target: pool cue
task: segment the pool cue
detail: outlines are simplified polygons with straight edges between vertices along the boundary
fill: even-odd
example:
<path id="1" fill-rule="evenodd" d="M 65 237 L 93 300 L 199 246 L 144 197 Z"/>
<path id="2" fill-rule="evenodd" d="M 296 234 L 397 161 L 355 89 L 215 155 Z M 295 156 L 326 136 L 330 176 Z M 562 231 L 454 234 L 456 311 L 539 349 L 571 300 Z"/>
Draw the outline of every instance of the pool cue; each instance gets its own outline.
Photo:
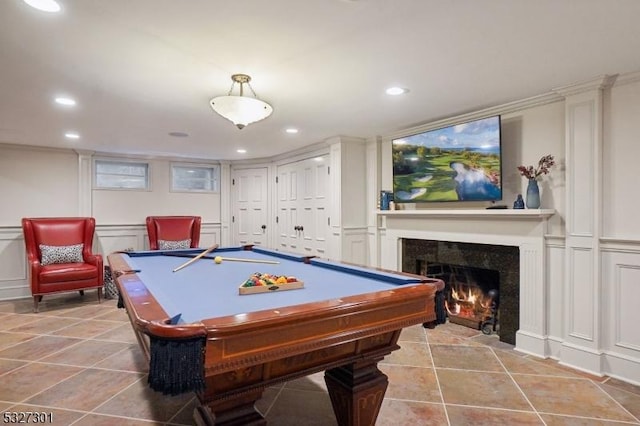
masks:
<path id="1" fill-rule="evenodd" d="M 252 259 L 236 258 L 222 257 L 223 262 L 224 261 L 233 261 L 240 262 L 257 263 L 274 264 L 278 264 L 281 262 L 275 261 L 266 260 Z"/>
<path id="2" fill-rule="evenodd" d="M 218 244 L 214 244 L 214 245 L 210 247 L 192 259 L 188 261 L 174 269 L 173 268 L 173 272 L 176 272 L 180 270 L 206 255 L 217 248 L 218 248 Z"/>

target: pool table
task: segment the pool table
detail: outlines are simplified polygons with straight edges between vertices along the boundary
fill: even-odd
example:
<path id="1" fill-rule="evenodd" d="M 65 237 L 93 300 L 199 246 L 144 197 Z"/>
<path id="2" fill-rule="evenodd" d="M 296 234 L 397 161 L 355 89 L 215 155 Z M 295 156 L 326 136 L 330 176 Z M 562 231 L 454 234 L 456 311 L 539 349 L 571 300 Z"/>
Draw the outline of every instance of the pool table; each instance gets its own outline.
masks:
<path id="1" fill-rule="evenodd" d="M 388 384 L 387 377 L 377 369 L 377 363 L 399 347 L 397 341 L 402 328 L 418 324 L 435 324 L 435 293 L 445 286 L 441 280 L 291 254 L 252 246 L 238 247 L 218 248 L 183 268 L 179 267 L 203 251 L 198 249 L 114 253 L 108 256 L 108 262 L 120 292 L 120 296 L 142 349 L 150 360 L 149 384 L 156 390 L 172 394 L 194 390 L 200 403 L 193 414 L 197 424 L 236 425 L 263 425 L 267 422 L 253 406 L 267 386 L 325 370 L 325 379 L 338 424 L 343 425 L 374 425 Z M 238 288 L 255 272 L 292 276 L 303 282 L 303 288 L 244 295 L 239 294 Z M 220 264 L 213 261 L 215 255 L 224 258 Z"/>

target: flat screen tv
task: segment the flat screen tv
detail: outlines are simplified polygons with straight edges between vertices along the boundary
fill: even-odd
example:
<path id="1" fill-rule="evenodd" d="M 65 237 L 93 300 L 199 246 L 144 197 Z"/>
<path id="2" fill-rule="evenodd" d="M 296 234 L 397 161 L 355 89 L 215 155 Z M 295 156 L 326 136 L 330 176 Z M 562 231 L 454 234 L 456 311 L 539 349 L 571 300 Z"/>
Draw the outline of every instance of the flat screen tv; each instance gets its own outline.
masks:
<path id="1" fill-rule="evenodd" d="M 464 201 L 496 201 L 502 199 L 501 167 L 501 125 L 500 116 L 494 116 L 449 126 L 392 140 L 393 164 L 393 184 L 394 202 L 399 203 L 441 202 Z"/>

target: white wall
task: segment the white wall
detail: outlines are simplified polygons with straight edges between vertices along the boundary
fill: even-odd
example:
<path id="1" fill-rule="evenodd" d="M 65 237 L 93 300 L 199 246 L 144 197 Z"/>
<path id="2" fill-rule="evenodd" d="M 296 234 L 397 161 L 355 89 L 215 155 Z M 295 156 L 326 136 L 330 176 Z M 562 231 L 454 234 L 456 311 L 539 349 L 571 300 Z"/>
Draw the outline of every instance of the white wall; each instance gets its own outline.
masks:
<path id="1" fill-rule="evenodd" d="M 20 227 L 22 217 L 58 216 L 77 216 L 79 207 L 78 158 L 75 152 L 49 149 L 27 148 L 0 144 L 0 196 L 2 200 L 2 208 L 0 208 L 0 226 L 15 226 Z"/>
<path id="2" fill-rule="evenodd" d="M 106 256 L 114 251 L 129 249 L 141 250 L 149 248 L 144 218 L 149 215 L 198 215 L 202 217 L 201 246 L 209 246 L 222 240 L 221 212 L 221 194 L 229 190 L 224 188 L 218 193 L 183 193 L 170 191 L 170 169 L 172 162 L 183 162 L 171 158 L 135 159 L 149 162 L 151 186 L 150 191 L 116 190 L 92 190 L 92 166 L 91 153 L 77 153 L 72 150 L 49 149 L 0 144 L 0 192 L 3 202 L 0 211 L 0 300 L 30 296 L 21 221 L 21 217 L 93 216 L 96 220 L 96 236 L 93 250 Z M 199 161 L 196 163 L 217 165 L 217 163 Z"/>
<path id="3" fill-rule="evenodd" d="M 604 373 L 640 384 L 640 333 L 637 328 L 640 323 L 640 311 L 637 306 L 640 299 L 640 223 L 638 213 L 640 206 L 638 184 L 638 159 L 640 155 L 640 118 L 640 72 L 619 77 L 614 85 L 604 96 L 603 144 L 602 153 L 602 234 L 600 251 L 601 275 L 600 309 L 601 339 L 600 346 L 604 353 L 601 359 Z"/>
<path id="4" fill-rule="evenodd" d="M 631 79 L 629 83 L 620 78 L 605 97 L 605 107 L 603 161 L 603 236 L 610 238 L 640 240 L 640 220 L 638 220 L 640 185 L 639 171 L 640 167 L 640 81 Z"/>
<path id="5" fill-rule="evenodd" d="M 527 180 L 518 173 L 517 167 L 521 165 L 527 166 L 531 165 L 536 166 L 538 161 L 542 156 L 550 154 L 555 157 L 556 165 L 549 174 L 539 179 L 539 184 L 541 195 L 541 208 L 556 210 L 556 214 L 549 221 L 549 233 L 556 235 L 562 235 L 564 231 L 565 199 L 565 188 L 564 105 L 563 101 L 551 103 L 503 115 L 502 120 L 503 137 L 502 141 L 503 155 L 502 175 L 503 181 L 503 199 L 502 203 L 511 208 L 518 193 L 525 197 L 526 192 Z"/>
<path id="6" fill-rule="evenodd" d="M 503 163 L 504 203 L 511 206 L 517 193 L 525 191 L 525 181 L 514 169 L 519 165 L 535 164 L 542 155 L 554 154 L 558 165 L 542 181 L 542 207 L 557 210 L 550 220 L 545 242 L 545 296 L 548 301 L 544 328 L 547 347 L 544 354 L 597 374 L 607 374 L 640 384 L 640 334 L 637 329 L 640 319 L 637 303 L 640 298 L 640 222 L 636 217 L 639 206 L 638 195 L 637 159 L 640 155 L 640 73 L 619 76 L 613 87 L 603 89 L 602 130 L 601 204 L 596 215 L 603 230 L 595 238 L 595 255 L 586 262 L 601 265 L 588 287 L 593 290 L 594 309 L 587 315 L 596 328 L 591 347 L 566 344 L 569 333 L 565 312 L 576 309 L 575 300 L 568 300 L 567 266 L 571 260 L 567 254 L 566 231 L 567 201 L 583 195 L 568 193 L 566 182 L 567 175 L 566 140 L 571 131 L 563 97 L 555 94 L 457 117 L 449 118 L 450 123 L 476 114 L 487 115 L 498 113 L 503 114 Z M 78 164 L 78 155 L 71 151 L 52 150 L 0 145 L 0 192 L 3 202 L 0 212 L 0 299 L 28 295 L 20 221 L 23 216 L 77 216 L 86 194 L 79 194 L 86 186 L 86 170 Z M 219 241 L 221 237 L 221 217 L 230 214 L 220 207 L 228 195 L 229 185 L 223 182 L 222 195 L 186 194 L 169 193 L 168 186 L 170 159 L 152 159 L 152 191 L 145 193 L 122 191 L 90 191 L 90 210 L 98 220 L 98 243 L 103 253 L 130 247 L 144 249 L 146 235 L 142 223 L 147 214 L 200 214 L 205 222 L 203 233 L 209 241 Z M 367 206 L 371 210 L 375 209 L 375 196 L 380 189 L 391 189 L 391 136 L 370 139 L 366 150 Z M 379 261 L 379 234 L 375 232 L 378 224 L 369 222 L 362 226 L 368 226 L 370 247 L 367 256 L 375 266 Z M 446 208 L 484 208 L 488 203 L 446 203 Z M 349 198 L 349 188 L 342 188 L 344 198 Z M 583 268 L 575 264 L 576 270 L 589 269 L 586 263 Z"/>
<path id="7" fill-rule="evenodd" d="M 150 191 L 126 190 L 107 190 L 93 189 L 92 194 L 92 213 L 98 224 L 140 224 L 145 222 L 146 215 L 192 215 L 201 216 L 204 223 L 219 223 L 221 215 L 220 208 L 220 193 L 198 193 L 170 192 L 170 170 L 171 160 L 161 159 L 148 160 L 150 167 L 150 179 L 151 187 Z"/>
<path id="8" fill-rule="evenodd" d="M 557 164 L 550 173 L 540 180 L 540 186 L 542 203 L 541 208 L 554 208 L 558 213 L 550 223 L 553 234 L 560 234 L 564 233 L 563 225 L 565 188 L 564 173 L 564 105 L 560 96 L 542 97 L 538 101 L 527 100 L 520 104 L 514 103 L 443 120 L 404 130 L 383 137 L 380 162 L 381 189 L 391 190 L 393 185 L 392 166 L 392 140 L 399 137 L 418 133 L 474 119 L 500 114 L 502 134 L 502 164 L 503 200 L 499 203 L 511 208 L 517 195 L 526 193 L 526 179 L 520 176 L 517 170 L 518 165 L 535 165 L 542 156 L 549 154 L 554 155 Z M 396 204 L 399 208 L 414 209 L 428 208 L 461 209 L 485 208 L 491 204 L 487 202 L 449 202 L 445 203 L 422 203 L 414 204 L 408 203 Z"/>
<path id="9" fill-rule="evenodd" d="M 640 320 L 640 236 L 637 165 L 640 155 L 640 72 L 612 78 L 608 76 L 558 90 L 545 96 L 480 111 L 403 131 L 410 134 L 473 117 L 503 114 L 503 177 L 504 203 L 511 207 L 515 194 L 525 192 L 525 181 L 516 170 L 517 165 L 534 165 L 545 153 L 554 155 L 557 163 L 552 172 L 541 180 L 542 208 L 555 209 L 556 213 L 550 218 L 545 235 L 544 285 L 541 300 L 534 302 L 546 306 L 538 338 L 542 344 L 532 353 L 557 359 L 562 363 L 594 374 L 607 375 L 640 385 L 640 333 L 636 330 Z M 400 132 L 382 139 L 381 158 L 371 157 L 368 163 L 382 179 L 381 189 L 391 188 L 391 138 L 402 136 Z M 446 209 L 482 208 L 487 204 L 447 203 Z M 379 242 L 395 231 L 384 228 L 384 222 L 380 222 Z M 419 209 L 439 209 L 443 205 L 415 205 Z M 380 257 L 379 246 L 372 251 L 372 258 Z M 463 226 L 458 225 L 450 232 L 463 232 Z M 396 225 L 408 229 L 408 223 Z"/>
<path id="10" fill-rule="evenodd" d="M 78 157 L 73 151 L 67 151 L 38 148 L 28 148 L 0 144 L 0 196 L 2 201 L 0 211 L 0 300 L 28 296 L 29 290 L 25 249 L 21 223 L 22 217 L 73 216 L 78 216 L 79 204 Z"/>

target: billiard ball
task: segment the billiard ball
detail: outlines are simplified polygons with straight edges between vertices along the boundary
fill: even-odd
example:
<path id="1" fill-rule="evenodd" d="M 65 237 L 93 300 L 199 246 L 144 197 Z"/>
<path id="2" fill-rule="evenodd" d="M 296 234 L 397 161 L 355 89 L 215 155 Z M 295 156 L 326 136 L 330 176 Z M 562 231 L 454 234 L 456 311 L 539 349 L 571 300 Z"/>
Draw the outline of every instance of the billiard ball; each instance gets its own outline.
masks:
<path id="1" fill-rule="evenodd" d="M 222 263 L 222 257 L 218 256 L 217 255 L 214 259 L 214 261 L 217 265 L 218 264 Z"/>

